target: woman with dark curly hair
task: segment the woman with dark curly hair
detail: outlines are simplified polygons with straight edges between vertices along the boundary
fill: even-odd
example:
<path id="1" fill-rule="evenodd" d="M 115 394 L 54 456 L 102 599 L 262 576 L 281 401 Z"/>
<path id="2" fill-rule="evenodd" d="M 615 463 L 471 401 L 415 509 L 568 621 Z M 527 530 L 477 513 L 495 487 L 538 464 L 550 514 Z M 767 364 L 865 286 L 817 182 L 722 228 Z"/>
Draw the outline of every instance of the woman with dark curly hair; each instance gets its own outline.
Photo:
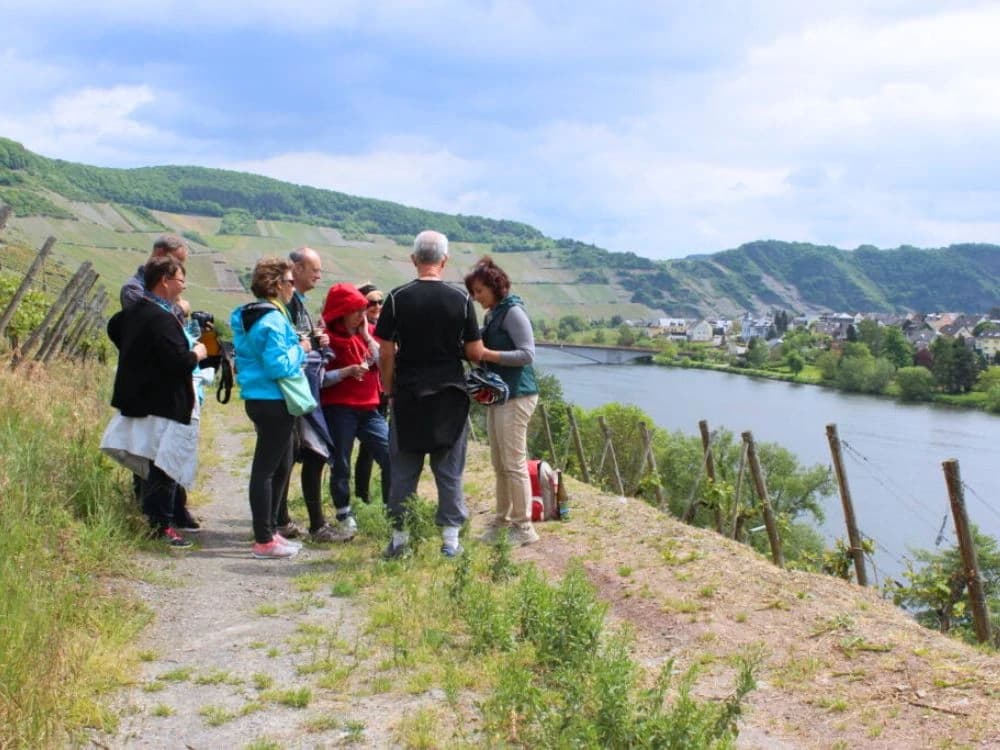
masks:
<path id="1" fill-rule="evenodd" d="M 482 333 L 484 349 L 482 365 L 500 376 L 508 386 L 510 398 L 504 403 L 487 407 L 487 428 L 492 463 L 496 476 L 496 503 L 495 514 L 481 540 L 491 544 L 503 528 L 507 528 L 510 544 L 517 546 L 530 544 L 540 540 L 531 520 L 531 487 L 527 464 L 527 427 L 538 401 L 538 388 L 532 364 L 534 357 L 534 342 L 531 324 L 520 297 L 510 293 L 510 278 L 489 256 L 484 256 L 464 279 L 467 290 L 486 311 Z"/>

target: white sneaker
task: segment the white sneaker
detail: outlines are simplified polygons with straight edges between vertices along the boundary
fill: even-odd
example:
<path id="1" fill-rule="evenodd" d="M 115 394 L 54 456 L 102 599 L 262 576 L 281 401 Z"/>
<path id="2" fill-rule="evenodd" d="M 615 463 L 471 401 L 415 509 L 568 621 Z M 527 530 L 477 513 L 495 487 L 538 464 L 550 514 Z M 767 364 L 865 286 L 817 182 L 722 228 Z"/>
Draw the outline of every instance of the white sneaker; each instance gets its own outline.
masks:
<path id="1" fill-rule="evenodd" d="M 302 544 L 298 542 L 294 542 L 289 540 L 276 531 L 273 534 L 273 540 L 277 541 L 281 545 L 297 551 L 301 550 Z"/>
<path id="2" fill-rule="evenodd" d="M 341 528 L 351 532 L 356 532 L 358 528 L 354 514 L 350 514 L 337 522 Z"/>
<path id="3" fill-rule="evenodd" d="M 299 549 L 283 545 L 276 537 L 266 544 L 257 543 L 253 544 L 251 551 L 253 557 L 259 559 L 280 559 L 293 557 L 298 553 Z"/>

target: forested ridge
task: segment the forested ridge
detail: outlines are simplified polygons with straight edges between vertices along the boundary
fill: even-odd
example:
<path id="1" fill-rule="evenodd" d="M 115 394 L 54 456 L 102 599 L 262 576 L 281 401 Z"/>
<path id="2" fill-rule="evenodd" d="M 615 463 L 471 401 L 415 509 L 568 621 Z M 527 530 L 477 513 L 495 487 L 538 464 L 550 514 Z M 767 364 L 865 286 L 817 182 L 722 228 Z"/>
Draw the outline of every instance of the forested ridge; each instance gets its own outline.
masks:
<path id="1" fill-rule="evenodd" d="M 0 138 L 0 201 L 9 204 L 18 216 L 39 215 L 70 219 L 72 214 L 45 196 L 47 190 L 77 201 L 109 202 L 171 212 L 223 217 L 223 227 L 236 234 L 255 219 L 284 220 L 335 227 L 347 238 L 359 239 L 371 234 L 386 235 L 406 245 L 418 231 L 431 226 L 445 232 L 453 241 L 479 243 L 492 252 L 537 251 L 567 267 L 579 270 L 578 284 L 617 283 L 632 301 L 673 316 L 731 315 L 747 310 L 781 308 L 796 311 L 925 311 L 936 310 L 985 311 L 1000 301 L 1000 246 L 991 244 L 957 244 L 942 248 L 923 249 L 907 246 L 887 250 L 865 245 L 853 250 L 804 243 L 770 240 L 754 241 L 726 251 L 657 262 L 630 252 L 614 252 L 569 238 L 554 239 L 522 222 L 440 213 L 239 172 L 191 166 L 165 166 L 124 169 L 102 168 L 43 157 L 8 139 Z"/>

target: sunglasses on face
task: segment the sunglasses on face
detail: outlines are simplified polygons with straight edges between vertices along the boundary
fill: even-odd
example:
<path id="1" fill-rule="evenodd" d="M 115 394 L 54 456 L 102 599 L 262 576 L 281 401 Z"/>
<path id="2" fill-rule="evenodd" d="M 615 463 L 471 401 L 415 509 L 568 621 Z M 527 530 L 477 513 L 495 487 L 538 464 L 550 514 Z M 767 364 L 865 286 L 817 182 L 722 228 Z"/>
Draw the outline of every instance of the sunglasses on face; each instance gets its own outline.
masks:
<path id="1" fill-rule="evenodd" d="M 367 308 L 371 308 L 383 305 L 383 299 L 378 299 L 376 300 L 369 300 L 367 304 Z"/>

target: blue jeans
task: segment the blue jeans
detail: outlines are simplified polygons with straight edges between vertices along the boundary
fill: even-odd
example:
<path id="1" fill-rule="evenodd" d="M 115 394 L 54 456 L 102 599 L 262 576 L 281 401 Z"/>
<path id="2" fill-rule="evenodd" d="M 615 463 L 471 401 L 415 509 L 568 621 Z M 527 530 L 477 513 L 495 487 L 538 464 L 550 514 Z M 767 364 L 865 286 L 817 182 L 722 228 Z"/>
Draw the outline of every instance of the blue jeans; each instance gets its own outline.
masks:
<path id="1" fill-rule="evenodd" d="M 335 446 L 331 461 L 331 495 L 337 509 L 346 508 L 350 503 L 351 454 L 355 438 L 367 450 L 381 469 L 383 502 L 388 503 L 389 485 L 388 425 L 386 420 L 376 409 L 364 410 L 338 405 L 323 406 L 324 415 Z"/>

